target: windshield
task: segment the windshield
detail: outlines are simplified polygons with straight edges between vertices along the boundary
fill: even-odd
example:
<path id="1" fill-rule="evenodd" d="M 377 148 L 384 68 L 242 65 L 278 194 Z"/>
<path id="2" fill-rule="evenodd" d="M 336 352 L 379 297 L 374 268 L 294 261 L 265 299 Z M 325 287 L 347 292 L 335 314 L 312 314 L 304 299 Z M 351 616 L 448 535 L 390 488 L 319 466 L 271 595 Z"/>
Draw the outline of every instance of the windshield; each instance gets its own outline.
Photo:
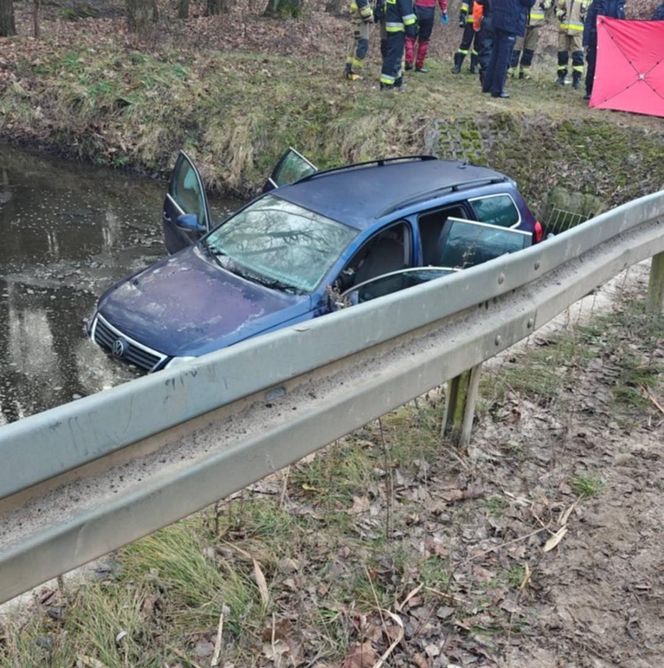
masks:
<path id="1" fill-rule="evenodd" d="M 358 231 L 294 204 L 268 194 L 243 210 L 205 237 L 204 241 L 212 253 L 219 257 L 223 266 L 234 272 L 267 285 L 303 292 L 312 292 Z"/>

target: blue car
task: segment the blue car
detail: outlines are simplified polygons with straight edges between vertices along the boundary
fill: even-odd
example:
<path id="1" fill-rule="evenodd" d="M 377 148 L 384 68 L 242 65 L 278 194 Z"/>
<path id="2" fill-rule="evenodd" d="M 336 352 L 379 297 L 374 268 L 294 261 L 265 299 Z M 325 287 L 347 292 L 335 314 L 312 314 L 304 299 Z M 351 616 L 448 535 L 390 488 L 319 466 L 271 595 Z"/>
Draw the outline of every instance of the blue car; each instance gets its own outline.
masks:
<path id="1" fill-rule="evenodd" d="M 198 170 L 185 153 L 180 153 L 166 195 L 163 214 L 165 242 L 170 255 L 114 285 L 100 297 L 88 328 L 91 339 L 115 358 L 153 372 L 256 336 L 427 281 L 529 246 L 542 238 L 542 229 L 510 178 L 488 168 L 423 156 L 379 160 L 320 171 L 292 148 L 279 161 L 261 195 L 214 227 L 211 222 L 206 194 Z"/>

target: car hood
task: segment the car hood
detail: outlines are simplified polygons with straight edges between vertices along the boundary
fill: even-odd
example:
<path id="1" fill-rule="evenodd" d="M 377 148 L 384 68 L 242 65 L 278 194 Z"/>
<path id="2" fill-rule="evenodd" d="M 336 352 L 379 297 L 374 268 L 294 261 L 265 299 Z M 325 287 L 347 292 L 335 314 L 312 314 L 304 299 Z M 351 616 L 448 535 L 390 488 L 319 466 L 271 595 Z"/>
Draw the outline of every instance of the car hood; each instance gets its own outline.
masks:
<path id="1" fill-rule="evenodd" d="M 242 278 L 221 268 L 215 260 L 205 255 L 199 247 L 192 247 L 159 261 L 141 272 L 118 283 L 99 299 L 98 311 L 109 323 L 128 337 L 169 356 L 199 356 L 293 321 L 305 319 L 310 310 L 311 297 L 307 295 L 295 295 L 271 289 Z"/>

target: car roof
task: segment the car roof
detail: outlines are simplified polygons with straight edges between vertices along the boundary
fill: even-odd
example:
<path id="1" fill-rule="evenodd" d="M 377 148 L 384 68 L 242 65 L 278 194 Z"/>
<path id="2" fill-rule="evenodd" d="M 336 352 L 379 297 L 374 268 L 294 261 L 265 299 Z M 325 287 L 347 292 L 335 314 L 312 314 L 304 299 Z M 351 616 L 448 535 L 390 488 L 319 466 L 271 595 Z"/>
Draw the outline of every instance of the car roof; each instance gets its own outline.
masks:
<path id="1" fill-rule="evenodd" d="M 457 190 L 489 185 L 497 182 L 509 183 L 509 179 L 497 171 L 460 161 L 440 160 L 427 156 L 412 157 L 358 164 L 316 173 L 293 184 L 270 192 L 274 195 L 356 228 L 364 229 L 372 225 L 377 219 L 417 203 L 444 196 Z"/>

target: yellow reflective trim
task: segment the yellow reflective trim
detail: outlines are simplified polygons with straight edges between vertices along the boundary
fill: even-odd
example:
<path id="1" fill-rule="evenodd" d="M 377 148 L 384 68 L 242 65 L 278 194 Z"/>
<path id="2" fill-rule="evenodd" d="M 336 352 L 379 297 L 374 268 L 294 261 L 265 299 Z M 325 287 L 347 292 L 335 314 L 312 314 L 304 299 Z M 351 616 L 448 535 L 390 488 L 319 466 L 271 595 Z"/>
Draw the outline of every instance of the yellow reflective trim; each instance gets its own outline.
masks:
<path id="1" fill-rule="evenodd" d="M 546 17 L 544 13 L 535 13 L 531 12 L 530 17 L 531 20 L 542 20 Z"/>
<path id="2" fill-rule="evenodd" d="M 459 48 L 457 51 L 457 53 L 462 53 L 460 54 L 466 55 L 468 54 L 468 50 L 466 50 Z"/>
<path id="3" fill-rule="evenodd" d="M 584 70 L 584 66 L 582 65 L 578 65 L 577 67 L 576 65 L 572 67 L 572 70 L 576 72 L 583 72 Z"/>
<path id="4" fill-rule="evenodd" d="M 386 32 L 393 33 L 402 32 L 404 31 L 404 27 L 402 24 L 398 26 L 386 26 Z"/>
<path id="5" fill-rule="evenodd" d="M 417 17 L 414 15 L 408 15 L 403 17 L 403 24 L 406 25 L 411 25 L 417 22 Z"/>
<path id="6" fill-rule="evenodd" d="M 583 29 L 583 24 L 571 23 L 566 24 L 562 23 L 561 24 L 561 29 L 564 30 L 569 30 L 582 31 Z"/>
<path id="7" fill-rule="evenodd" d="M 390 75 L 381 74 L 380 80 L 380 84 L 381 83 L 389 85 L 393 85 L 395 81 L 395 77 L 389 76 Z"/>

